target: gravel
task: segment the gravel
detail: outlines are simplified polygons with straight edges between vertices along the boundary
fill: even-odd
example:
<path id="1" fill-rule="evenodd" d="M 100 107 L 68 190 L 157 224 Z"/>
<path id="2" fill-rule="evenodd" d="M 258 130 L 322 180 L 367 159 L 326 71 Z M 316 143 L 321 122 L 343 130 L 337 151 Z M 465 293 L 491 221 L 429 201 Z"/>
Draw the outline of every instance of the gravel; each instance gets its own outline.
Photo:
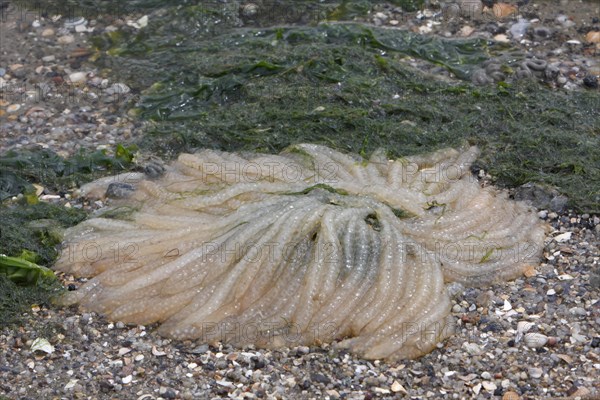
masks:
<path id="1" fill-rule="evenodd" d="M 91 35 L 113 30 L 126 24 L 125 20 L 108 16 L 88 21 L 82 18 L 86 25 L 78 24 L 59 16 L 43 17 L 40 10 L 25 12 L 10 2 L 7 10 L 3 10 L 0 32 L 2 57 L 0 63 L 0 152 L 12 149 L 30 148 L 35 149 L 49 148 L 61 155 L 67 157 L 82 149 L 100 150 L 110 148 L 118 143 L 129 142 L 139 136 L 142 123 L 127 116 L 127 110 L 133 106 L 140 94 L 126 84 L 114 80 L 109 71 L 100 70 L 88 60 L 93 56 L 90 39 Z M 85 30 L 77 29 L 85 25 Z"/>
<path id="2" fill-rule="evenodd" d="M 508 398 L 526 399 L 578 397 L 596 399 L 599 394 L 597 379 L 600 369 L 600 216 L 587 214 L 579 215 L 568 210 L 560 213 L 540 210 L 539 217 L 550 225 L 541 263 L 530 267 L 520 279 L 482 288 L 453 287 L 452 315 L 458 322 L 457 333 L 431 353 L 419 359 L 393 363 L 363 360 L 336 348 L 330 343 L 273 350 L 257 349 L 253 347 L 237 348 L 191 341 L 174 341 L 155 335 L 153 326 L 128 326 L 119 321 L 108 321 L 99 315 L 74 308 L 32 306 L 24 324 L 18 328 L 2 328 L 0 333 L 0 394 L 16 399 L 99 398 L 155 399 L 236 398 L 340 398 L 353 399 L 392 398 L 402 395 L 412 398 Z M 44 200 L 92 210 L 103 205 L 54 196 Z M 65 286 L 77 287 L 74 277 L 60 274 Z"/>

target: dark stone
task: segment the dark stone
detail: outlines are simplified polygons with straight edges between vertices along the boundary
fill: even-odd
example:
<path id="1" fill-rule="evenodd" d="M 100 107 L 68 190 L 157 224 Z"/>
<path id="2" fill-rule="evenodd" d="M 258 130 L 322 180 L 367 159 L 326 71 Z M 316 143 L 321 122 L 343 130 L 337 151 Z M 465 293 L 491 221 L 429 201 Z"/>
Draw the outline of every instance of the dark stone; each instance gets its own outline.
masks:
<path id="1" fill-rule="evenodd" d="M 218 359 L 215 363 L 215 367 L 219 370 L 227 369 L 229 365 L 228 361 L 222 358 L 220 359 Z"/>
<path id="2" fill-rule="evenodd" d="M 322 374 L 316 373 L 311 373 L 310 376 L 311 381 L 316 383 L 329 384 L 331 381 L 328 377 Z"/>
<path id="3" fill-rule="evenodd" d="M 153 179 L 161 177 L 164 174 L 165 170 L 164 166 L 156 162 L 150 162 L 144 166 L 144 172 L 149 178 Z"/>
<path id="4" fill-rule="evenodd" d="M 67 288 L 68 288 L 68 291 L 73 291 L 77 290 L 77 286 L 73 284 L 69 284 Z"/>
<path id="5" fill-rule="evenodd" d="M 475 163 L 471 165 L 470 170 L 473 176 L 478 177 L 479 175 L 479 173 L 482 169 L 482 167 L 476 163 Z"/>
<path id="6" fill-rule="evenodd" d="M 99 384 L 100 390 L 102 393 L 106 393 L 110 392 L 114 390 L 114 387 L 110 382 L 106 381 L 101 381 Z"/>
<path id="7" fill-rule="evenodd" d="M 426 364 L 424 368 L 427 374 L 430 378 L 434 378 L 436 376 L 436 372 L 431 364 Z"/>
<path id="8" fill-rule="evenodd" d="M 212 362 L 207 362 L 207 363 L 203 365 L 203 369 L 207 371 L 214 371 L 216 369 L 214 363 Z"/>
<path id="9" fill-rule="evenodd" d="M 307 379 L 306 379 L 302 381 L 300 385 L 299 385 L 302 390 L 308 390 L 311 386 L 311 382 Z"/>
<path id="10" fill-rule="evenodd" d="M 21 372 L 18 370 L 13 368 L 2 366 L 0 368 L 0 372 L 8 372 L 12 374 L 13 375 L 17 375 Z"/>
<path id="11" fill-rule="evenodd" d="M 490 33 L 494 35 L 496 35 L 506 33 L 506 27 L 498 24 L 494 22 L 490 22 L 483 26 L 482 30 Z"/>
<path id="12" fill-rule="evenodd" d="M 600 336 L 597 336 L 592 339 L 591 346 L 592 348 L 596 348 L 600 347 Z"/>
<path id="13" fill-rule="evenodd" d="M 504 330 L 503 325 L 498 322 L 491 322 L 482 328 L 482 332 L 500 332 Z"/>
<path id="14" fill-rule="evenodd" d="M 465 291 L 464 296 L 464 300 L 468 302 L 470 304 L 476 303 L 477 305 L 477 299 L 480 295 L 481 294 L 481 290 L 477 288 L 467 288 Z"/>
<path id="15" fill-rule="evenodd" d="M 203 344 L 201 345 L 200 345 L 191 350 L 182 350 L 185 352 L 192 354 L 202 354 L 206 353 L 209 349 L 209 347 L 207 344 Z"/>
<path id="16" fill-rule="evenodd" d="M 519 390 L 524 394 L 532 391 L 533 389 L 531 385 L 529 384 L 518 385 Z"/>
<path id="17" fill-rule="evenodd" d="M 27 74 L 27 72 L 25 68 L 23 67 L 24 68 L 20 68 L 14 71 L 12 71 L 12 76 L 19 79 L 24 78 Z"/>
<path id="18" fill-rule="evenodd" d="M 568 389 L 566 394 L 570 397 L 577 392 L 579 388 L 576 384 L 572 384 L 570 388 Z"/>
<path id="19" fill-rule="evenodd" d="M 522 185 L 515 189 L 514 194 L 514 200 L 528 201 L 535 207 L 539 209 L 545 209 L 557 212 L 563 212 L 567 205 L 568 198 L 560 193 L 554 188 L 546 187 L 535 183 L 529 182 Z"/>
<path id="20" fill-rule="evenodd" d="M 106 192 L 106 197 L 118 199 L 125 198 L 129 197 L 135 190 L 134 186 L 130 184 L 122 182 L 114 182 L 108 185 Z"/>
<path id="21" fill-rule="evenodd" d="M 545 78 L 550 81 L 555 80 L 558 76 L 560 73 L 560 71 L 558 67 L 550 65 L 545 69 L 544 74 Z"/>
<path id="22" fill-rule="evenodd" d="M 171 388 L 167 388 L 165 392 L 161 396 L 166 399 L 174 399 L 178 396 L 177 395 L 175 390 Z"/>
<path id="23" fill-rule="evenodd" d="M 535 27 L 532 31 L 532 35 L 534 39 L 534 40 L 541 41 L 549 39 L 552 35 L 552 30 L 549 28 L 542 26 L 538 26 L 540 27 Z"/>
<path id="24" fill-rule="evenodd" d="M 591 89 L 597 89 L 599 86 L 598 78 L 596 76 L 590 75 L 586 75 L 588 76 L 584 77 L 583 82 L 584 86 Z"/>
<path id="25" fill-rule="evenodd" d="M 251 358 L 251 360 L 253 364 L 253 369 L 260 369 L 264 368 L 266 364 L 265 364 L 264 360 L 258 357 L 255 356 Z"/>

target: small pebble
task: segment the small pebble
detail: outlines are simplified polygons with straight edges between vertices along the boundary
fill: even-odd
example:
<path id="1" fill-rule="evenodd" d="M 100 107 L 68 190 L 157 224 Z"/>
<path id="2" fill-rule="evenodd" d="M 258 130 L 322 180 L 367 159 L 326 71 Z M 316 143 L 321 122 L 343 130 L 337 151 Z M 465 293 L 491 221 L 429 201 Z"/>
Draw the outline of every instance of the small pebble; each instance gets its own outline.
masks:
<path id="1" fill-rule="evenodd" d="M 117 199 L 129 197 L 135 190 L 135 186 L 127 183 L 121 182 L 114 182 L 108 185 L 106 192 L 106 197 Z"/>
<path id="2" fill-rule="evenodd" d="M 85 81 L 87 78 L 87 73 L 83 72 L 74 72 L 69 75 L 69 80 L 73 83 L 79 83 Z"/>
<path id="3" fill-rule="evenodd" d="M 584 86 L 587 88 L 592 89 L 596 89 L 600 86 L 598 81 L 598 77 L 597 77 L 593 75 L 588 75 L 584 77 L 583 82 Z"/>
<path id="4" fill-rule="evenodd" d="M 62 36 L 57 39 L 57 43 L 62 44 L 69 44 L 73 43 L 75 39 L 74 38 L 72 35 L 66 35 Z"/>
<path id="5" fill-rule="evenodd" d="M 529 368 L 528 371 L 529 376 L 536 379 L 540 378 L 543 374 L 543 370 L 539 368 Z"/>

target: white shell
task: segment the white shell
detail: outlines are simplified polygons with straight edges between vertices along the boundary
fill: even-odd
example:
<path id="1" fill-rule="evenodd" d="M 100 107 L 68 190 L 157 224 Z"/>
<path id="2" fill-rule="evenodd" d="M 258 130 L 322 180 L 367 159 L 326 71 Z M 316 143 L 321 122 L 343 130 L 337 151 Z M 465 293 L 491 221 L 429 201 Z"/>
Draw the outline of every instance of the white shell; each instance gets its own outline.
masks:
<path id="1" fill-rule="evenodd" d="M 31 350 L 32 352 L 39 351 L 49 354 L 53 353 L 55 350 L 53 346 L 49 343 L 47 339 L 42 338 L 38 338 L 33 341 L 33 342 L 31 346 Z"/>
<path id="2" fill-rule="evenodd" d="M 542 334 L 538 333 L 527 333 L 524 337 L 524 342 L 527 347 L 534 348 L 539 348 L 545 346 L 548 341 L 548 337 Z"/>
<path id="3" fill-rule="evenodd" d="M 522 339 L 524 334 L 528 332 L 535 324 L 531 322 L 525 321 L 520 321 L 517 326 L 517 331 L 515 341 L 515 343 L 517 343 Z"/>

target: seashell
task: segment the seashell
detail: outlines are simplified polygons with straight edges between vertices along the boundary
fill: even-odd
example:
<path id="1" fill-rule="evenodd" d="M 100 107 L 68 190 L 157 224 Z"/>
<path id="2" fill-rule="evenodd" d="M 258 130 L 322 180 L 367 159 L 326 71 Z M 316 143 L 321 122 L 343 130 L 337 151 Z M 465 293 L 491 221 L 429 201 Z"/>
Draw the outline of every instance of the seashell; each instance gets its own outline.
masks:
<path id="1" fill-rule="evenodd" d="M 519 400 L 520 398 L 520 397 L 516 392 L 512 391 L 506 391 L 502 397 L 502 400 Z"/>
<path id="2" fill-rule="evenodd" d="M 525 321 L 520 321 L 517 326 L 517 330 L 515 339 L 515 343 L 517 343 L 522 339 L 524 334 L 528 332 L 535 324 L 531 322 Z"/>
<path id="3" fill-rule="evenodd" d="M 534 265 L 527 265 L 524 271 L 524 276 L 527 277 L 532 277 L 537 275 L 537 271 Z"/>
<path id="4" fill-rule="evenodd" d="M 583 387 L 579 387 L 575 392 L 571 394 L 570 398 L 587 398 L 591 393 L 591 391 L 587 388 Z"/>
<path id="5" fill-rule="evenodd" d="M 524 335 L 524 342 L 527 347 L 534 348 L 539 348 L 545 346 L 548 341 L 548 337 L 542 334 L 538 333 L 528 333 Z"/>
<path id="6" fill-rule="evenodd" d="M 586 41 L 590 43 L 600 43 L 600 31 L 591 31 L 586 34 Z"/>
<path id="7" fill-rule="evenodd" d="M 72 17 L 74 18 L 69 18 L 65 20 L 64 25 L 67 28 L 69 28 L 87 24 L 87 20 L 83 17 Z"/>
<path id="8" fill-rule="evenodd" d="M 492 11 L 494 15 L 498 18 L 504 18 L 512 15 L 516 15 L 517 13 L 517 9 L 518 8 L 513 5 L 505 3 L 497 3 L 493 5 Z"/>
<path id="9" fill-rule="evenodd" d="M 408 393 L 406 389 L 396 380 L 395 380 L 391 386 L 391 391 L 395 393 L 401 392 L 402 393 L 408 395 Z"/>
<path id="10" fill-rule="evenodd" d="M 241 12 L 244 17 L 253 17 L 258 13 L 259 9 L 258 5 L 253 3 L 249 3 L 244 5 L 241 7 Z"/>
<path id="11" fill-rule="evenodd" d="M 36 338 L 33 342 L 31 346 L 31 351 L 34 352 L 38 351 L 47 353 L 48 354 L 52 354 L 55 350 L 54 346 L 53 346 L 49 343 L 47 339 L 43 338 Z"/>

